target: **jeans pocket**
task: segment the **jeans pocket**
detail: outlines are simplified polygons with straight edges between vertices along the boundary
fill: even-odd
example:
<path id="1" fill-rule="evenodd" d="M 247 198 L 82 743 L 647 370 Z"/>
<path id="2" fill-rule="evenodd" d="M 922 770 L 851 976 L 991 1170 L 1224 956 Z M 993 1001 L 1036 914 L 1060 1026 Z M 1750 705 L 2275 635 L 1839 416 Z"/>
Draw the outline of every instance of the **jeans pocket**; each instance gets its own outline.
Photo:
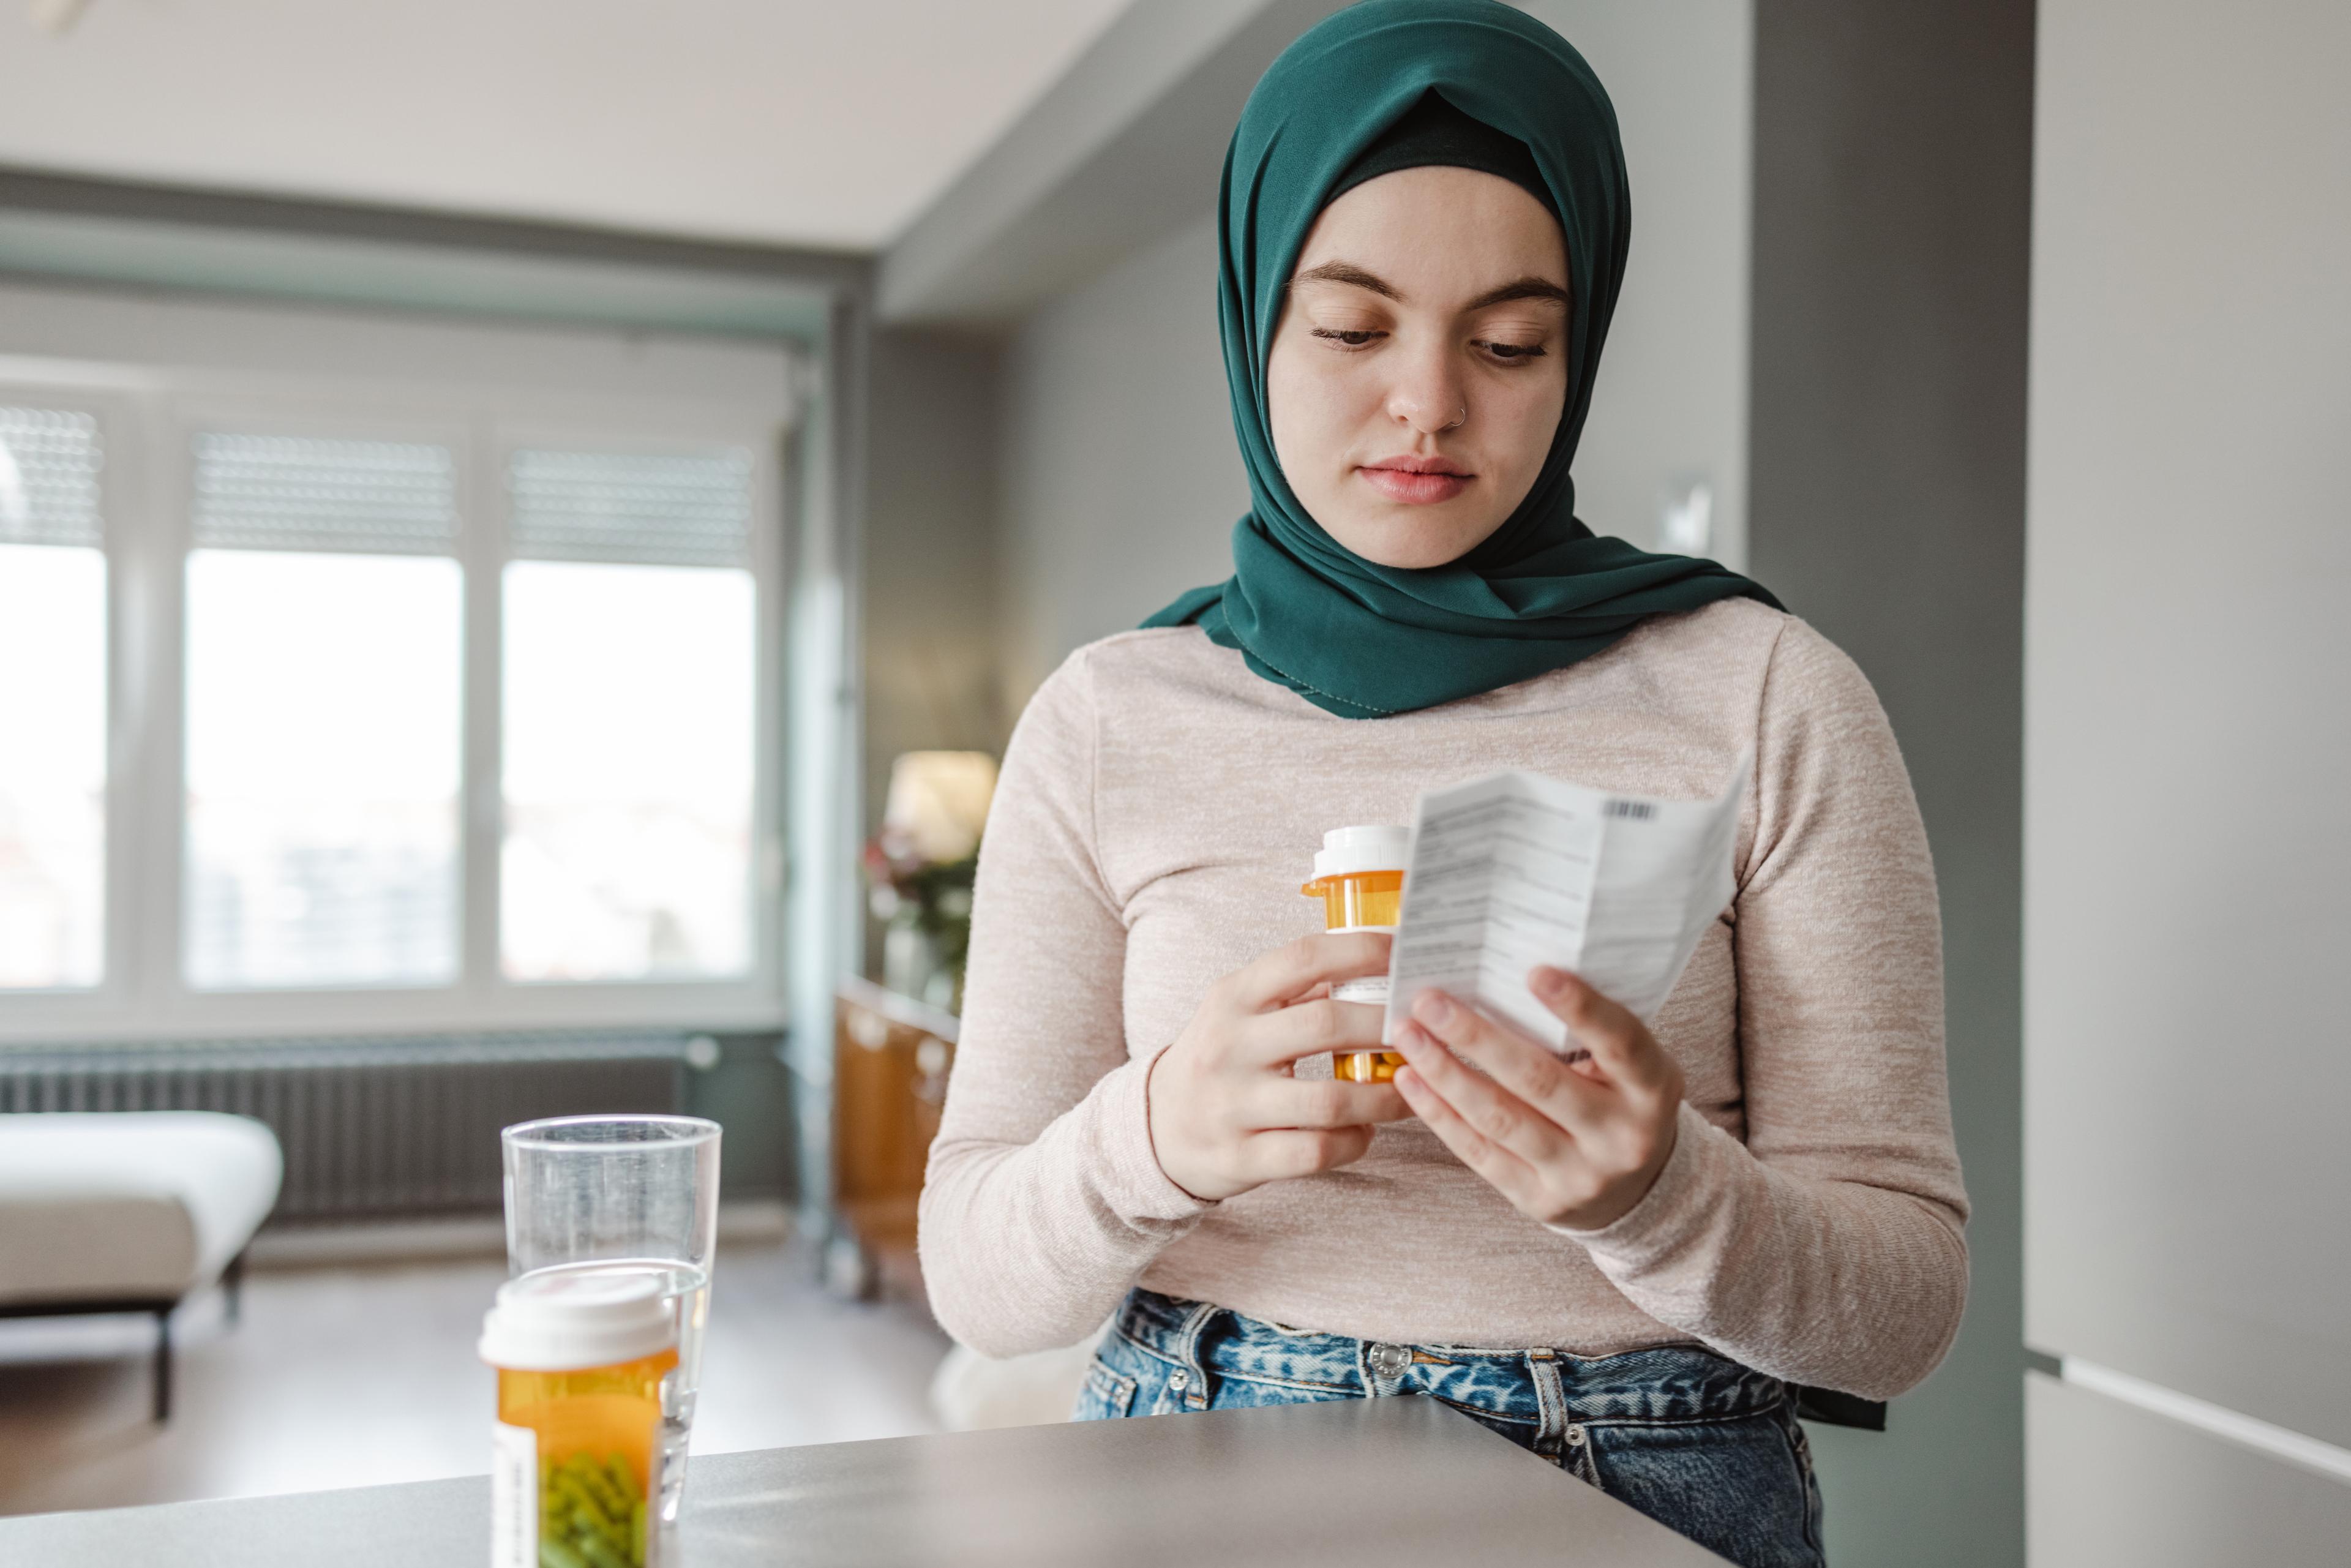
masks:
<path id="1" fill-rule="evenodd" d="M 1071 1419 L 1077 1421 L 1123 1418 L 1130 1415 L 1138 1386 L 1137 1380 L 1115 1372 L 1098 1354 L 1089 1364 Z"/>
<path id="2" fill-rule="evenodd" d="M 1585 1458 L 1602 1490 L 1745 1568 L 1818 1568 L 1822 1562 L 1815 1493 L 1798 1451 L 1792 1448 L 1792 1421 L 1770 1411 L 1746 1416 L 1684 1423 L 1596 1422 L 1585 1425 Z"/>

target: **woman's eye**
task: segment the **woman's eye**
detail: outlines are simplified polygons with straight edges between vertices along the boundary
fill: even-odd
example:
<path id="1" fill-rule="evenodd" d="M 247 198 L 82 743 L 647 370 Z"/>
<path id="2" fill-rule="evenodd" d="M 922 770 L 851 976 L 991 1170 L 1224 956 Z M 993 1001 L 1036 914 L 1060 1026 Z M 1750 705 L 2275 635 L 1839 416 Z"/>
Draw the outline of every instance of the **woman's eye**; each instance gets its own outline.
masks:
<path id="1" fill-rule="evenodd" d="M 1314 338 L 1337 343 L 1348 347 L 1361 347 L 1378 338 L 1385 336 L 1384 332 L 1369 329 L 1315 329 L 1311 333 Z"/>
<path id="2" fill-rule="evenodd" d="M 1476 345 L 1487 350 L 1493 358 L 1505 362 L 1517 362 L 1545 356 L 1546 350 L 1541 344 L 1519 344 L 1498 342 L 1482 342 Z"/>

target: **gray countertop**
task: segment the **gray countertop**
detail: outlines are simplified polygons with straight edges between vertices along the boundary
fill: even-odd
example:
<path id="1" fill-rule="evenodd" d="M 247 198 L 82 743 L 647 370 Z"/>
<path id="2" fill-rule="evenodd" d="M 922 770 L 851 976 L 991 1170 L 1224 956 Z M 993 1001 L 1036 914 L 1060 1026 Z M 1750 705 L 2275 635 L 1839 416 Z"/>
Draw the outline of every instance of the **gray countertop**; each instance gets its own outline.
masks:
<path id="1" fill-rule="evenodd" d="M 829 1568 L 886 1564 L 1021 1565 L 1206 1563 L 1387 1568 L 1448 1563 L 1698 1568 L 1722 1561 L 1441 1405 L 1417 1397 L 1361 1400 L 757 1451 L 695 1458 L 674 1568 Z M 120 1568 L 167 1562 L 176 1568 L 444 1568 L 485 1563 L 488 1549 L 488 1481 L 468 1479 L 0 1520 L 0 1563 L 14 1568 Z"/>

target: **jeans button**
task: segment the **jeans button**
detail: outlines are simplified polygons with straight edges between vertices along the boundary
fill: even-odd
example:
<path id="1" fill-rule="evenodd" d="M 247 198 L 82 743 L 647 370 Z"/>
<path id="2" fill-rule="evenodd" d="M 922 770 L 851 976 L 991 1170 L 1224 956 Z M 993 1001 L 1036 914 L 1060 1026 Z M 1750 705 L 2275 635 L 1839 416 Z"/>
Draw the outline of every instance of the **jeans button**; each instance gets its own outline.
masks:
<path id="1" fill-rule="evenodd" d="M 1181 1392 L 1188 1385 L 1188 1372 L 1182 1370 L 1176 1370 L 1170 1375 L 1168 1385 L 1171 1390 Z"/>
<path id="2" fill-rule="evenodd" d="M 1405 1346 L 1388 1343 L 1377 1343 L 1370 1348 L 1369 1361 L 1375 1376 L 1384 1380 L 1393 1380 L 1401 1376 L 1410 1363 L 1410 1354 Z"/>
<path id="3" fill-rule="evenodd" d="M 1566 1429 L 1564 1436 L 1565 1442 L 1571 1448 L 1582 1447 L 1586 1440 L 1583 1427 L 1580 1425 L 1571 1425 Z"/>

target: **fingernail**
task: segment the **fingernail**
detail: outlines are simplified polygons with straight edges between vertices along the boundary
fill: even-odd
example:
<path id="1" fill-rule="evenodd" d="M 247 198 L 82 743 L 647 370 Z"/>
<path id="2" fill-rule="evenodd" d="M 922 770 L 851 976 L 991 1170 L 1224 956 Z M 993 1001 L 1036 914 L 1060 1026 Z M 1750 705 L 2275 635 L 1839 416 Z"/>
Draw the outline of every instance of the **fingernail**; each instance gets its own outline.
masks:
<path id="1" fill-rule="evenodd" d="M 1440 992 L 1424 992 L 1416 1001 L 1414 1009 L 1419 1018 L 1435 1026 L 1442 1026 L 1453 1016 L 1454 1004 Z"/>
<path id="2" fill-rule="evenodd" d="M 1534 989 L 1541 996 L 1555 998 L 1566 996 L 1570 988 L 1570 977 L 1563 971 L 1553 967 L 1542 966 L 1536 968 L 1532 977 Z"/>

